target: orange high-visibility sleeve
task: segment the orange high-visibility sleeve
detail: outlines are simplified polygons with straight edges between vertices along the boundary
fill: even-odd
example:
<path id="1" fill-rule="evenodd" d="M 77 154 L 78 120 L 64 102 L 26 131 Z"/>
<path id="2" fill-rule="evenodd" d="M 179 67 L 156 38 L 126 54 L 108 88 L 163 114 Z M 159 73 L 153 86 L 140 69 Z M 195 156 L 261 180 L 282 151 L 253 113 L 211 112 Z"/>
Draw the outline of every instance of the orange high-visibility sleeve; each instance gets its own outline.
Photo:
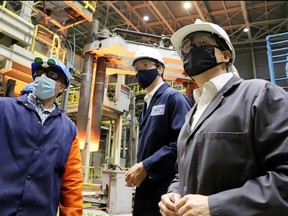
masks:
<path id="1" fill-rule="evenodd" d="M 80 152 L 78 134 L 73 141 L 68 159 L 66 164 L 65 171 L 62 177 L 61 182 L 61 194 L 59 208 L 60 206 L 60 216 L 82 216 L 82 206 L 83 202 L 82 187 L 83 183 L 82 178 L 82 167 L 81 156 Z"/>

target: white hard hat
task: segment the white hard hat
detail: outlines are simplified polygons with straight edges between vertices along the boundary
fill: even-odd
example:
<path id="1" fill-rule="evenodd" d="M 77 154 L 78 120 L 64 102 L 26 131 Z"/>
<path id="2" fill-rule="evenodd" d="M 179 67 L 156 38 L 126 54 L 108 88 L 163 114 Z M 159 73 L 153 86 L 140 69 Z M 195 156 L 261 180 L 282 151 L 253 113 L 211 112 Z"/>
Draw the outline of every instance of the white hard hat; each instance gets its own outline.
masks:
<path id="1" fill-rule="evenodd" d="M 127 65 L 132 68 L 135 61 L 142 58 L 149 58 L 159 62 L 163 64 L 163 67 L 165 67 L 165 64 L 163 59 L 161 55 L 158 51 L 153 48 L 145 47 L 143 46 L 135 53 L 134 57 L 127 62 Z"/>
<path id="2" fill-rule="evenodd" d="M 232 64 L 234 63 L 235 59 L 235 51 L 233 46 L 228 35 L 223 28 L 222 28 L 218 25 L 208 22 L 203 22 L 199 19 L 197 19 L 194 24 L 191 24 L 183 27 L 177 31 L 173 34 L 170 40 L 172 44 L 180 56 L 181 54 L 180 47 L 181 43 L 186 36 L 194 32 L 203 31 L 213 33 L 221 37 L 226 43 L 230 49 L 231 53 Z"/>

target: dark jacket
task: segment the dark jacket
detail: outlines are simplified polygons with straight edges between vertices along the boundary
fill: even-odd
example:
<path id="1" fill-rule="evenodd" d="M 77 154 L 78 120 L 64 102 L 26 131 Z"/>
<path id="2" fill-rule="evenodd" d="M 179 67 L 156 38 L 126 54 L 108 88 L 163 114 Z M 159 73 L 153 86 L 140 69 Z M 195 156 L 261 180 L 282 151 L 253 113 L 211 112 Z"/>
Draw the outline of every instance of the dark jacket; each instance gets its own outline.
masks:
<path id="1" fill-rule="evenodd" d="M 196 110 L 196 104 L 187 116 L 187 119 L 179 135 L 178 142 L 178 160 L 179 178 L 175 179 L 169 188 L 169 192 L 177 192 L 184 196 L 188 194 L 197 194 L 208 195 L 209 207 L 212 216 L 288 216 L 288 95 L 283 89 L 264 80 L 243 80 L 234 76 L 225 85 L 214 97 L 191 132 L 191 119 Z"/>
<path id="2" fill-rule="evenodd" d="M 0 162 L 1 166 L 0 177 L 0 216 L 14 215 L 33 216 L 51 216 L 56 214 L 59 202 L 61 202 L 61 209 L 69 215 L 82 215 L 82 196 L 81 192 L 82 186 L 82 175 L 80 153 L 78 142 L 75 142 L 77 131 L 76 126 L 58 107 L 51 113 L 42 125 L 41 120 L 33 106 L 27 100 L 27 94 L 19 98 L 0 98 Z M 77 201 L 77 205 L 71 205 L 71 200 Z M 72 210 L 79 213 L 69 214 Z M 65 166 L 69 163 L 70 167 Z M 65 199 L 70 196 L 71 199 Z"/>
<path id="3" fill-rule="evenodd" d="M 175 176 L 176 171 L 175 164 L 177 156 L 177 149 L 176 141 L 181 128 L 185 120 L 186 113 L 191 109 L 192 105 L 191 99 L 179 91 L 172 88 L 165 82 L 155 93 L 147 111 L 146 108 L 146 102 L 143 107 L 139 125 L 139 138 L 138 147 L 137 162 L 143 162 L 144 166 L 148 173 L 148 175 L 136 190 L 135 203 L 133 213 L 134 216 L 149 216 L 160 215 L 158 205 L 161 195 L 167 193 L 167 187 Z"/>

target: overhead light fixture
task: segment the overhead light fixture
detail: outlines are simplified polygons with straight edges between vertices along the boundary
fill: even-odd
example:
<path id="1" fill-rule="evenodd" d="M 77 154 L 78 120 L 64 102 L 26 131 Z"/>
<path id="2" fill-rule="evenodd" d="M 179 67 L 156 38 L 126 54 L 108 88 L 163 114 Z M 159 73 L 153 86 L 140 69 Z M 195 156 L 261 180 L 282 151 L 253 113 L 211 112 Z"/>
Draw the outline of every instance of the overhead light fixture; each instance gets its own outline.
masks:
<path id="1" fill-rule="evenodd" d="M 249 28 L 244 28 L 243 32 L 244 31 L 245 32 L 249 32 Z"/>
<path id="2" fill-rule="evenodd" d="M 192 6 L 190 1 L 186 1 L 186 3 L 185 1 L 183 5 L 185 9 L 190 9 L 191 7 Z"/>
<path id="3" fill-rule="evenodd" d="M 144 21 L 148 21 L 149 19 L 149 17 L 148 16 L 144 16 L 143 19 Z"/>

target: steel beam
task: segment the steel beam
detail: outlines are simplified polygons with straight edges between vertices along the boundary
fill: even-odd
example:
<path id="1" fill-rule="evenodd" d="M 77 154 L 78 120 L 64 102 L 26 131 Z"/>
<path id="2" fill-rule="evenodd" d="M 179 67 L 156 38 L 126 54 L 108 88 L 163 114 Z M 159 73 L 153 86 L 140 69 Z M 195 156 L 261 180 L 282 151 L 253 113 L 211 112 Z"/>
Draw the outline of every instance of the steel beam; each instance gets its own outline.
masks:
<path id="1" fill-rule="evenodd" d="M 34 35 L 34 26 L 26 20 L 18 16 L 0 5 L 0 32 L 18 41 L 18 45 L 20 45 L 24 47 L 30 46 L 32 44 L 32 40 Z"/>

